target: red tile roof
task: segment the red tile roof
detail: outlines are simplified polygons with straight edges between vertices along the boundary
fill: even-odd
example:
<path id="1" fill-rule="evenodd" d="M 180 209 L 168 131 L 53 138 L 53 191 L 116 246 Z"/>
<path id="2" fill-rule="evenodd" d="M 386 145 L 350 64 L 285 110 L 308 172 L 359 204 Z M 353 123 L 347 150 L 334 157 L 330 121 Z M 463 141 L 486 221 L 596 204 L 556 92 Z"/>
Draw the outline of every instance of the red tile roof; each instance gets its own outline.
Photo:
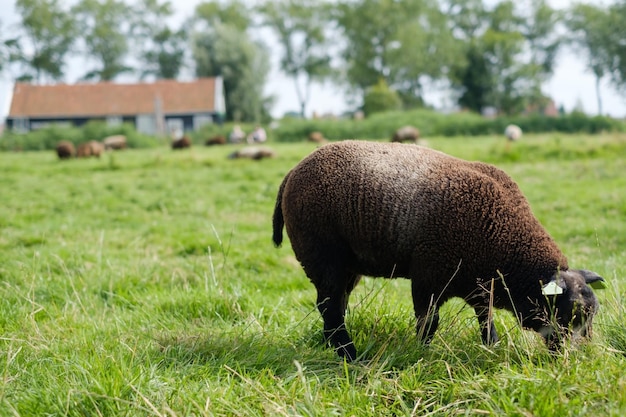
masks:
<path id="1" fill-rule="evenodd" d="M 12 101 L 8 117 L 56 117 L 79 116 L 117 116 L 155 113 L 155 98 L 160 97 L 164 114 L 174 114 L 198 112 L 211 112 L 215 110 L 215 78 L 202 78 L 194 81 L 184 82 L 169 80 L 162 80 L 151 83 L 131 84 L 114 83 L 110 82 L 48 85 L 34 85 L 26 83 L 15 83 Z"/>

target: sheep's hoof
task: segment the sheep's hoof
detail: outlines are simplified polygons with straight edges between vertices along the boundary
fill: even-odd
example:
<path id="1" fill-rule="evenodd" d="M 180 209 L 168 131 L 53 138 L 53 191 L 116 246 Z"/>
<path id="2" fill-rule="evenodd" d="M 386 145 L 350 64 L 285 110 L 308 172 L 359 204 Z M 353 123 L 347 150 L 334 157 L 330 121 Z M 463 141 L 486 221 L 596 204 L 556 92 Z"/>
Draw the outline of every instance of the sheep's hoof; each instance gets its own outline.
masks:
<path id="1" fill-rule="evenodd" d="M 499 341 L 499 337 L 498 336 L 495 332 L 489 333 L 485 332 L 482 336 L 481 339 L 483 344 L 489 346 L 495 345 Z"/>
<path id="2" fill-rule="evenodd" d="M 552 337 L 545 340 L 546 345 L 550 353 L 558 353 L 560 352 L 562 347 L 561 340 L 559 337 Z"/>
<path id="3" fill-rule="evenodd" d="M 336 348 L 336 351 L 339 356 L 343 358 L 348 362 L 351 362 L 355 360 L 357 356 L 357 352 L 353 342 L 349 342 L 348 344 L 342 345 Z"/>

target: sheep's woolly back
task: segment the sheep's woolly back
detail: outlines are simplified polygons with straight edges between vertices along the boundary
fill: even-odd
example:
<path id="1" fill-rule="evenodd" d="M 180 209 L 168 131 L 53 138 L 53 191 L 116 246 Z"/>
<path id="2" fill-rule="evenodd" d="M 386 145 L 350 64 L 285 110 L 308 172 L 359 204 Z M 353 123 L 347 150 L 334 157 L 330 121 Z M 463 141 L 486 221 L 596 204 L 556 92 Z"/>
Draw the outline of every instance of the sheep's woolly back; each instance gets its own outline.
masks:
<path id="1" fill-rule="evenodd" d="M 434 280 L 446 280 L 454 275 L 467 284 L 468 289 L 456 289 L 460 292 L 476 287 L 476 279 L 497 278 L 498 271 L 517 286 L 527 287 L 524 281 L 548 280 L 558 269 L 567 270 L 567 260 L 532 213 L 529 205 L 518 187 L 507 174 L 495 167 L 479 162 L 467 162 L 421 146 L 357 141 L 345 141 L 322 146 L 303 160 L 288 174 L 280 188 L 274 215 L 274 242 L 278 245 L 282 240 L 283 219 L 295 253 L 303 264 L 324 263 L 324 256 L 340 256 L 359 274 L 388 277 L 419 275 L 424 284 L 440 287 Z"/>

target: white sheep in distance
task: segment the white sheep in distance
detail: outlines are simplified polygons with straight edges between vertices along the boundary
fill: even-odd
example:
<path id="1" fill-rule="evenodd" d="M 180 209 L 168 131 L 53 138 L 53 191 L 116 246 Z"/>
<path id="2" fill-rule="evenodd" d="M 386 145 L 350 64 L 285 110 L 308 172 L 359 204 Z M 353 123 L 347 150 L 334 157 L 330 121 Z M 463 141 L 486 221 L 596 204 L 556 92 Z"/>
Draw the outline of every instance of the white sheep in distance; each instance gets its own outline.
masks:
<path id="1" fill-rule="evenodd" d="M 513 124 L 509 124 L 505 129 L 504 133 L 507 139 L 512 142 L 517 141 L 522 138 L 522 129 L 518 126 Z"/>
<path id="2" fill-rule="evenodd" d="M 410 279 L 418 334 L 427 343 L 437 330 L 439 307 L 449 298 L 462 297 L 477 313 L 483 343 L 495 343 L 498 338 L 492 319 L 492 307 L 507 309 L 517 316 L 522 326 L 540 332 L 550 349 L 557 349 L 562 339 L 574 331 L 583 335 L 589 334 L 592 318 L 597 309 L 597 300 L 589 284 L 599 285 L 604 279 L 591 271 L 570 269 L 566 258 L 533 214 L 527 201 L 514 181 L 499 168 L 479 162 L 468 162 L 425 147 L 407 144 L 343 141 L 322 146 L 300 162 L 286 175 L 278 191 L 273 218 L 273 241 L 277 247 L 283 242 L 282 228 L 286 228 L 294 253 L 317 290 L 317 305 L 324 322 L 324 336 L 341 357 L 351 360 L 356 358 L 356 349 L 346 329 L 344 317 L 350 294 L 362 276 Z"/>
<path id="3" fill-rule="evenodd" d="M 122 135 L 113 135 L 107 137 L 103 139 L 102 143 L 104 144 L 106 150 L 121 150 L 127 148 L 127 141 L 126 136 Z"/>

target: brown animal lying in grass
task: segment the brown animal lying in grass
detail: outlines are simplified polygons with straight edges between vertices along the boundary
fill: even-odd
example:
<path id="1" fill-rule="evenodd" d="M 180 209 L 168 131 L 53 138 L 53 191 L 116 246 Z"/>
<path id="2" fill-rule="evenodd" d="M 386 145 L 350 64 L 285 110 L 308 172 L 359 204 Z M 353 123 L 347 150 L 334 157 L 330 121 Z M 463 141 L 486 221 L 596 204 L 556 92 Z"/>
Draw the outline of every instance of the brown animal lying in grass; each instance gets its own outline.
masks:
<path id="1" fill-rule="evenodd" d="M 222 145 L 226 144 L 226 138 L 223 136 L 219 135 L 210 138 L 205 141 L 205 146 Z"/>
<path id="2" fill-rule="evenodd" d="M 78 146 L 76 156 L 85 158 L 93 156 L 94 157 L 100 158 L 101 154 L 105 152 L 104 144 L 94 140 L 83 143 Z"/>
<path id="3" fill-rule="evenodd" d="M 238 150 L 229 155 L 229 159 L 246 158 L 257 160 L 267 158 L 271 158 L 275 156 L 275 153 L 272 149 L 265 147 L 249 146 Z"/>

